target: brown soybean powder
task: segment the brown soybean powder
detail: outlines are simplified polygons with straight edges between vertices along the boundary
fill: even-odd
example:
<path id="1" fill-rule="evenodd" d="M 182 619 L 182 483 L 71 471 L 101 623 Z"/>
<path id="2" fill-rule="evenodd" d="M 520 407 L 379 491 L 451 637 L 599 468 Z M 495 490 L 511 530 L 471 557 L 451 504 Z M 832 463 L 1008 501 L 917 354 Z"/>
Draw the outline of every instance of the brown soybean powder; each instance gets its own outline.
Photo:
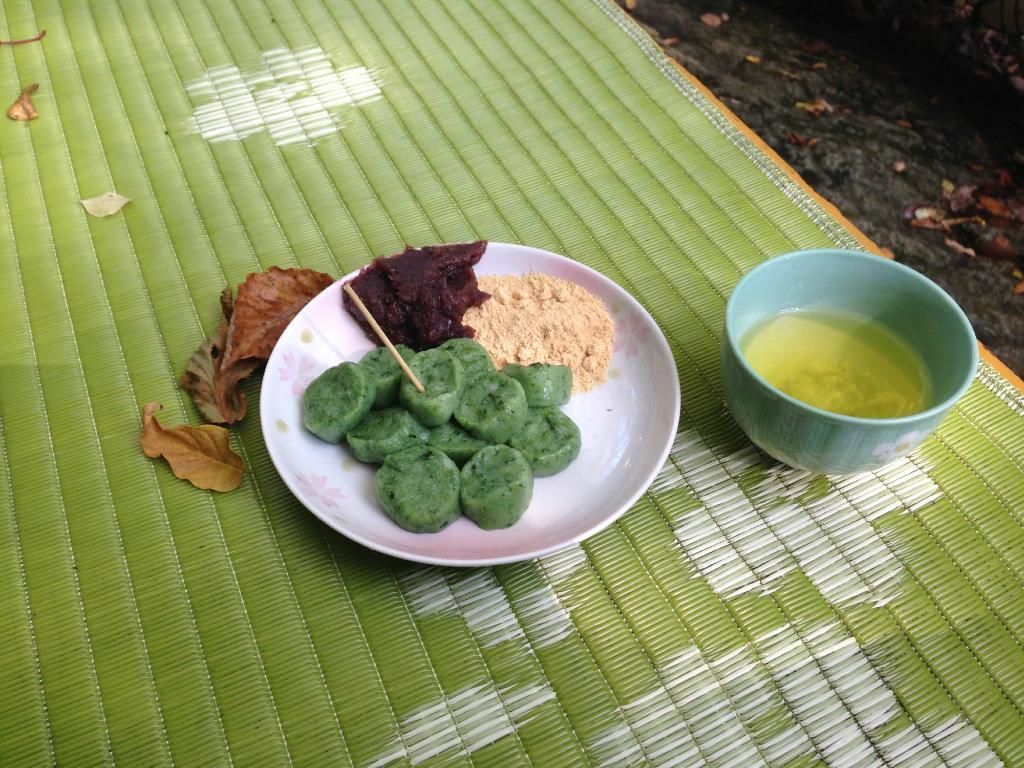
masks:
<path id="1" fill-rule="evenodd" d="M 535 273 L 522 276 L 479 276 L 478 287 L 492 296 L 481 305 L 466 311 L 463 322 L 477 331 L 475 337 L 489 352 L 497 368 L 513 363 L 526 365 L 535 362 L 566 365 L 573 371 L 573 392 L 588 391 L 605 380 L 614 344 L 614 323 L 603 301 L 575 283 Z"/>

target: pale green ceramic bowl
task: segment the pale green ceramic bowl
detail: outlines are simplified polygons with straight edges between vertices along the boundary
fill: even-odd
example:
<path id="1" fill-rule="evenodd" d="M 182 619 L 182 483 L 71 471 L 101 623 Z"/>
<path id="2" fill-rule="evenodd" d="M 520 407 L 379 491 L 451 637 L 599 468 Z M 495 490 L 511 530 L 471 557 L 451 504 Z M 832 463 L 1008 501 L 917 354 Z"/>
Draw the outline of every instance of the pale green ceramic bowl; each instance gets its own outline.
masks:
<path id="1" fill-rule="evenodd" d="M 751 440 L 767 454 L 793 467 L 829 474 L 847 474 L 875 469 L 911 452 L 934 430 L 969 387 L 978 366 L 978 347 L 971 325 L 959 306 L 939 286 L 908 267 L 868 253 L 834 249 L 791 252 L 759 265 L 740 280 L 728 300 L 722 350 L 722 368 L 726 400 L 734 418 Z M 920 413 L 892 419 L 857 418 L 829 412 L 802 402 L 778 390 L 754 371 L 743 357 L 740 346 L 746 334 L 763 319 L 782 311 L 800 308 L 837 309 L 874 318 L 905 339 L 922 356 L 932 387 L 930 406 Z"/>

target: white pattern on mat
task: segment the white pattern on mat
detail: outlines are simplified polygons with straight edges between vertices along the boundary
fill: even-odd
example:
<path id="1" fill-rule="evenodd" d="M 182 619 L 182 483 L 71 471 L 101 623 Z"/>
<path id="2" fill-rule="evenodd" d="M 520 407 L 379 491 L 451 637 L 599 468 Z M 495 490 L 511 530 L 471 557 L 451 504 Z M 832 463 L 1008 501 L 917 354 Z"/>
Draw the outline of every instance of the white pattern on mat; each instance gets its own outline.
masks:
<path id="1" fill-rule="evenodd" d="M 877 472 L 829 479 L 826 493 L 811 493 L 813 483 L 824 481 L 812 473 L 773 464 L 746 490 L 737 478 L 746 471 L 763 465 L 764 457 L 752 446 L 720 460 L 695 432 L 682 432 L 677 438 L 669 463 L 656 480 L 652 491 L 682 486 L 689 488 L 702 504 L 676 523 L 676 535 L 687 554 L 717 594 L 729 599 L 747 593 L 767 594 L 777 588 L 784 577 L 799 568 L 810 579 L 830 604 L 844 606 L 866 602 L 882 606 L 898 594 L 904 568 L 870 523 L 889 512 L 915 512 L 941 497 L 941 491 L 926 473 L 904 458 Z"/>
<path id="2" fill-rule="evenodd" d="M 214 67 L 186 85 L 186 89 L 196 106 L 190 124 L 191 131 L 212 142 L 240 140 L 266 130 L 278 146 L 301 143 L 312 144 L 316 139 L 336 133 L 340 126 L 339 106 L 364 104 L 379 97 L 380 85 L 371 72 L 361 65 L 338 71 L 322 49 L 311 47 L 294 51 L 282 48 L 263 52 L 260 68 L 245 72 L 235 65 Z"/>

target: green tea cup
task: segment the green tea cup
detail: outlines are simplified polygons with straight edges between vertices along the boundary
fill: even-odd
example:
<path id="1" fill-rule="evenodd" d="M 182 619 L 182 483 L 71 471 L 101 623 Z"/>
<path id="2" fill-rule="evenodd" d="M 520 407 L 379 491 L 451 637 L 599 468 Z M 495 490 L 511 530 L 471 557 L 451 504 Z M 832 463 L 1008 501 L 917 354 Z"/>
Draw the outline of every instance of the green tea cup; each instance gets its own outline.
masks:
<path id="1" fill-rule="evenodd" d="M 848 474 L 876 469 L 911 452 L 935 429 L 969 387 L 978 366 L 978 346 L 969 321 L 951 297 L 931 281 L 910 268 L 873 254 L 837 249 L 819 249 L 787 253 L 759 265 L 741 279 L 728 299 L 721 357 L 725 396 L 731 413 L 744 432 L 765 453 L 793 467 L 828 474 Z M 748 333 L 768 318 L 794 308 L 854 313 L 878 322 L 903 339 L 922 359 L 930 385 L 931 396 L 924 411 L 895 418 L 862 418 L 835 413 L 804 403 L 773 386 L 750 366 L 740 347 Z"/>

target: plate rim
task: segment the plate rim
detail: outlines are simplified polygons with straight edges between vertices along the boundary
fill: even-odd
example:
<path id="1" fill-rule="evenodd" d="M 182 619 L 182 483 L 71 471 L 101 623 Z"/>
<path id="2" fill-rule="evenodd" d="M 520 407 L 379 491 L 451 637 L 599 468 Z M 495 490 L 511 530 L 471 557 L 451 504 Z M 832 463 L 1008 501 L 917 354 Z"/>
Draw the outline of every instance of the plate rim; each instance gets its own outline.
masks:
<path id="1" fill-rule="evenodd" d="M 660 325 L 639 301 L 626 289 L 596 269 L 564 255 L 527 245 L 494 241 L 488 241 L 487 248 L 492 245 L 522 250 L 569 262 L 588 273 L 593 278 L 620 292 L 633 310 L 643 315 L 653 325 L 655 342 L 672 363 L 669 367 L 672 384 L 671 422 L 674 426 L 638 490 L 617 510 L 583 531 L 558 543 L 518 553 L 493 557 L 471 558 L 447 558 L 412 553 L 384 544 L 341 525 L 306 500 L 304 492 L 288 474 L 282 471 L 268 435 L 271 429 L 268 402 L 270 388 L 260 385 L 260 425 L 265 447 L 275 471 L 298 502 L 330 529 L 373 551 L 403 560 L 428 565 L 452 567 L 484 567 L 529 561 L 559 552 L 592 537 L 615 523 L 645 494 L 665 464 L 675 440 L 681 409 L 681 391 L 676 359 Z M 301 316 L 304 306 L 288 324 L 276 343 L 266 364 L 268 371 L 279 349 L 279 343 Z M 315 297 L 339 284 L 354 278 L 366 264 L 340 277 Z"/>

